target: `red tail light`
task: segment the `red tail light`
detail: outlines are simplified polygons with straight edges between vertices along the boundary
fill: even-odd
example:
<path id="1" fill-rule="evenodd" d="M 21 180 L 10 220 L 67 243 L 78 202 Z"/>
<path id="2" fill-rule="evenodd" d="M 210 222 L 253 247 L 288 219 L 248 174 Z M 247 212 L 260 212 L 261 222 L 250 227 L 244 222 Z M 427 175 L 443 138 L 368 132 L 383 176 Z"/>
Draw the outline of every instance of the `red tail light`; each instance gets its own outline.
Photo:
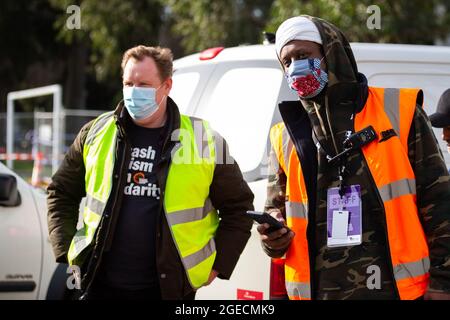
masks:
<path id="1" fill-rule="evenodd" d="M 281 299 L 288 299 L 285 284 L 285 273 L 284 269 L 285 259 L 271 259 L 270 286 L 270 299 L 280 300 Z"/>
<path id="2" fill-rule="evenodd" d="M 216 57 L 224 48 L 225 47 L 217 47 L 213 48 L 207 49 L 201 52 L 200 55 L 199 59 L 203 61 L 204 60 L 210 60 Z"/>

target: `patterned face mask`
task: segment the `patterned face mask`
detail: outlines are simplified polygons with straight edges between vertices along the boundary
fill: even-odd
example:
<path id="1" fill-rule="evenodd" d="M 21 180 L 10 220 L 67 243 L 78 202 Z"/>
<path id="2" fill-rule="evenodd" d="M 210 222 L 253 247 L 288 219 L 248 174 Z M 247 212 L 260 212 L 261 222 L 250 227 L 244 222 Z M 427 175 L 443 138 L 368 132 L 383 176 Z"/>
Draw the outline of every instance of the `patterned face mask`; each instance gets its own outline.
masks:
<path id="1" fill-rule="evenodd" d="M 326 85 L 328 81 L 328 76 L 326 72 L 320 68 L 321 62 L 324 59 L 314 58 L 310 59 L 294 60 L 286 72 L 286 77 L 290 87 L 292 90 L 296 91 L 301 98 L 306 99 L 312 98 L 318 95 Z"/>

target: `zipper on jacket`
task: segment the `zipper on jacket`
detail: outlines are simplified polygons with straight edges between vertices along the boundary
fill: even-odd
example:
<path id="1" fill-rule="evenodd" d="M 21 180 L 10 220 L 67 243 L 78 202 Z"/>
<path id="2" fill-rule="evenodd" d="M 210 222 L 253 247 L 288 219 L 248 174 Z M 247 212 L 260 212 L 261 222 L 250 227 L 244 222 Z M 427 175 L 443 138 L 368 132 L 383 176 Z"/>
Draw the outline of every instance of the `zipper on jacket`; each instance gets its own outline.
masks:
<path id="1" fill-rule="evenodd" d="M 157 166 L 158 170 L 156 174 L 158 185 L 160 189 L 160 198 L 158 210 L 156 219 L 157 231 L 155 235 L 155 240 L 156 238 L 155 245 L 158 249 L 160 240 L 160 236 L 162 229 L 162 224 L 161 222 L 162 218 L 162 214 L 166 214 L 162 211 L 164 210 L 164 205 L 163 205 L 165 193 L 165 184 L 162 183 L 162 176 L 167 177 L 168 168 L 167 161 L 168 160 L 170 164 L 170 157 L 166 157 L 166 152 L 161 157 L 161 158 Z M 160 288 L 162 287 L 160 281 L 161 277 L 159 276 L 158 267 L 158 262 L 156 258 L 156 268 L 157 280 Z M 163 169 L 165 173 L 162 173 Z M 164 145 L 162 149 L 164 149 Z M 161 293 L 162 296 L 162 290 Z M 164 169 L 163 168 L 164 165 Z"/>
<path id="2" fill-rule="evenodd" d="M 107 231 L 109 232 L 111 227 L 115 229 L 118 220 L 119 208 L 121 208 L 121 204 L 123 199 L 123 195 L 120 195 L 121 190 L 123 190 L 125 185 L 123 182 L 123 177 L 127 175 L 127 166 L 124 165 L 129 162 L 130 158 L 128 152 L 127 152 L 129 144 L 124 135 L 123 137 L 124 145 L 123 152 L 121 156 L 121 161 L 118 169 L 118 173 L 117 190 L 115 190 L 115 198 L 112 204 L 110 217 L 111 221 L 109 222 Z M 105 238 L 105 242 L 103 247 L 110 249 L 112 244 L 112 236 L 108 233 Z"/>

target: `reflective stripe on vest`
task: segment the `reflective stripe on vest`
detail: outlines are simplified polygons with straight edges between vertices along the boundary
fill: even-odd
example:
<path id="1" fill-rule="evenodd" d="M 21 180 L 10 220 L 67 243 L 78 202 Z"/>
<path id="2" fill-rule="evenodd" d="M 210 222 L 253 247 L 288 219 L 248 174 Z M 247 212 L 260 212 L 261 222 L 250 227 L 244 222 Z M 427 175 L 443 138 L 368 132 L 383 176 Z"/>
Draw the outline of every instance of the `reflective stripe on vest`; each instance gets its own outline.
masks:
<path id="1" fill-rule="evenodd" d="M 165 190 L 161 192 L 166 216 L 174 241 L 190 282 L 193 288 L 198 288 L 207 282 L 216 256 L 214 237 L 219 221 L 217 213 L 209 198 L 209 190 L 213 177 L 215 165 L 215 140 L 207 122 L 200 119 L 180 115 L 180 129 L 175 131 L 171 138 L 179 141 L 172 152 L 173 158 L 170 165 Z M 84 258 L 80 253 L 91 244 L 109 198 L 112 186 L 112 180 L 116 144 L 117 128 L 113 114 L 109 112 L 100 116 L 95 120 L 86 137 L 83 154 L 86 171 L 86 200 L 83 212 L 84 227 L 78 230 L 72 241 L 68 255 L 70 265 L 81 265 Z"/>
<path id="2" fill-rule="evenodd" d="M 210 199 L 208 198 L 203 206 L 195 208 L 188 209 L 176 211 L 173 212 L 169 215 L 167 217 L 169 221 L 167 222 L 172 226 L 177 224 L 191 222 L 201 220 L 203 219 L 214 209 Z"/>
<path id="3" fill-rule="evenodd" d="M 427 273 L 430 267 L 430 261 L 428 257 L 427 257 L 417 261 L 415 261 L 396 265 L 394 268 L 394 278 L 398 281 L 405 279 L 418 277 L 423 275 Z"/>
<path id="4" fill-rule="evenodd" d="M 301 202 L 286 201 L 285 204 L 286 212 L 286 216 L 292 218 L 300 218 L 307 219 L 307 210 L 308 212 L 307 204 L 299 203 Z"/>
<path id="5" fill-rule="evenodd" d="M 385 202 L 389 201 L 401 196 L 410 194 L 411 195 L 416 195 L 416 190 L 415 179 L 402 179 L 385 185 L 378 188 L 381 197 L 384 203 Z"/>
<path id="6" fill-rule="evenodd" d="M 355 131 L 359 131 L 369 125 L 373 126 L 381 141 L 381 132 L 392 129 L 398 134 L 382 142 L 376 141 L 363 148 L 363 153 L 375 182 L 385 209 L 390 252 L 396 285 L 401 299 L 414 299 L 423 295 L 428 284 L 428 272 L 430 265 L 427 242 L 420 221 L 416 204 L 416 188 L 415 177 L 408 156 L 408 137 L 414 114 L 419 89 L 389 89 L 369 88 L 369 97 L 363 110 L 355 116 Z M 300 164 L 295 152 L 291 152 L 288 164 L 284 164 L 283 146 L 287 144 L 284 139 L 287 131 L 281 123 L 272 128 L 270 135 L 273 149 L 277 154 L 278 162 L 287 168 L 287 180 L 286 193 L 289 200 L 286 204 L 287 223 L 296 234 L 286 255 L 286 286 L 290 299 L 308 299 L 312 296 L 308 291 L 310 287 L 309 257 L 306 233 L 307 221 L 307 196 Z"/>
<path id="7" fill-rule="evenodd" d="M 292 300 L 310 300 L 311 298 L 311 291 L 310 284 L 307 282 L 296 282 L 286 281 L 286 290 L 291 301 Z"/>
<path id="8" fill-rule="evenodd" d="M 293 147 L 293 144 L 285 127 L 283 123 L 277 123 L 271 130 L 271 140 L 278 140 L 272 144 L 272 148 L 277 148 L 274 151 L 276 155 L 279 166 L 280 165 L 284 172 L 287 172 L 288 170 L 289 159 L 293 150 L 295 151 Z"/>

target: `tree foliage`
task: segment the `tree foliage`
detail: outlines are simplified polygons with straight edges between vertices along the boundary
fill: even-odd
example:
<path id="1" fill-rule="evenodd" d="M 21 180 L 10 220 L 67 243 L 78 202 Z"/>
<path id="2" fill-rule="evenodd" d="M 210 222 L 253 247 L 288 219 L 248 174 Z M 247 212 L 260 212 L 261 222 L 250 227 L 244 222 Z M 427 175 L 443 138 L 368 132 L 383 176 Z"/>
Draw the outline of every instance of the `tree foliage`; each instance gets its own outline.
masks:
<path id="1" fill-rule="evenodd" d="M 179 34 L 183 45 L 187 52 L 192 52 L 202 50 L 209 47 L 220 46 L 235 46 L 240 44 L 249 43 L 253 44 L 260 41 L 262 32 L 266 21 L 268 17 L 271 1 L 257 0 L 217 0 L 213 1 L 205 0 L 167 0 L 167 4 L 174 23 L 172 29 L 175 34 Z"/>
<path id="2" fill-rule="evenodd" d="M 268 29 L 274 31 L 285 19 L 302 14 L 306 14 L 323 18 L 333 23 L 338 27 L 349 37 L 350 41 L 416 44 L 434 44 L 437 39 L 446 39 L 450 32 L 450 0 L 381 0 L 377 1 L 369 0 L 354 1 L 346 0 L 274 0 L 271 10 L 271 18 L 268 24 Z M 380 8 L 381 18 L 381 29 L 368 29 L 366 20 L 373 14 L 366 9 L 375 4 Z"/>
<path id="3" fill-rule="evenodd" d="M 53 5 L 61 10 L 59 19 L 55 22 L 55 26 L 59 31 L 59 38 L 70 44 L 74 42 L 83 42 L 87 41 L 91 49 L 90 61 L 94 66 L 96 76 L 101 81 L 118 74 L 118 69 L 124 51 L 129 48 L 138 44 L 157 45 L 159 36 L 163 6 L 159 0 L 131 0 L 127 1 L 117 0 L 100 1 L 96 0 L 82 0 L 77 3 L 81 9 L 81 29 L 67 29 L 66 24 L 68 16 L 65 9 L 74 3 L 74 0 L 49 0 Z"/>
<path id="4" fill-rule="evenodd" d="M 350 41 L 425 44 L 433 44 L 438 40 L 448 39 L 450 32 L 450 0 L 361 0 L 357 1 L 349 0 L 110 0 L 106 1 L 90 0 L 13 0 L 0 2 L 0 34 L 3 44 L 0 54 L 0 109 L 5 110 L 7 92 L 11 91 L 57 83 L 64 86 L 64 106 L 70 108 L 111 108 L 121 97 L 120 63 L 124 50 L 139 44 L 152 45 L 165 44 L 175 49 L 176 57 L 215 46 L 232 46 L 261 43 L 263 30 L 275 32 L 280 23 L 290 17 L 302 14 L 310 14 L 330 21 L 343 30 Z M 70 15 L 66 10 L 70 5 L 79 5 L 81 9 L 81 29 L 70 30 L 65 24 Z M 379 6 L 381 13 L 381 29 L 370 30 L 367 26 L 367 19 L 372 15 L 366 11 L 373 4 Z"/>
<path id="5" fill-rule="evenodd" d="M 45 1 L 37 1 L 18 0 L 14 1 L 0 1 L 0 37 L 2 41 L 2 47 L 0 51 L 0 110 L 5 110 L 7 92 L 28 88 L 31 86 L 51 84 L 61 74 L 62 62 L 59 58 L 64 52 L 64 46 L 55 43 L 56 32 L 51 25 L 58 13 Z M 53 73 L 47 72 L 53 69 Z"/>

